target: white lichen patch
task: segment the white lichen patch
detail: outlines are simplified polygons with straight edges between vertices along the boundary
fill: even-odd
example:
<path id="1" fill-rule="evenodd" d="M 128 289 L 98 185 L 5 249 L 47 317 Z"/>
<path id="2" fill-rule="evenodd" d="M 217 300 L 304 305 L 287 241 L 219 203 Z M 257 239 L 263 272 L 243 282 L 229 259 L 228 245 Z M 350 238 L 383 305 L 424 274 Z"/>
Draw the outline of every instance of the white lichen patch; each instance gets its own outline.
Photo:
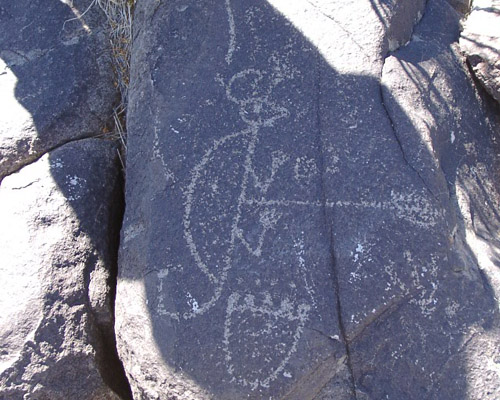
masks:
<path id="1" fill-rule="evenodd" d="M 135 238 L 140 236 L 145 230 L 144 226 L 140 223 L 135 224 L 127 225 L 123 232 L 123 238 L 124 244 Z"/>
<path id="2" fill-rule="evenodd" d="M 63 161 L 59 159 L 55 159 L 57 160 L 52 161 L 50 165 L 51 168 L 54 169 L 60 169 L 64 167 Z"/>
<path id="3" fill-rule="evenodd" d="M 65 182 L 65 187 L 68 192 L 65 197 L 70 201 L 75 201 L 81 199 L 87 186 L 87 182 L 86 179 L 80 177 L 75 175 L 67 176 Z"/>
<path id="4" fill-rule="evenodd" d="M 356 262 L 359 260 L 360 255 L 362 255 L 363 254 L 365 250 L 362 244 L 360 243 L 358 243 L 356 248 L 354 252 L 355 253 L 351 252 L 351 256 L 353 256 L 353 261 Z"/>
<path id="5" fill-rule="evenodd" d="M 371 254 L 371 251 L 374 245 L 363 239 L 359 241 L 356 245 L 355 249 L 350 252 L 351 259 L 354 264 L 355 268 L 350 272 L 348 281 L 351 283 L 362 281 L 362 280 L 367 277 L 363 275 L 365 269 L 367 265 L 373 261 Z"/>

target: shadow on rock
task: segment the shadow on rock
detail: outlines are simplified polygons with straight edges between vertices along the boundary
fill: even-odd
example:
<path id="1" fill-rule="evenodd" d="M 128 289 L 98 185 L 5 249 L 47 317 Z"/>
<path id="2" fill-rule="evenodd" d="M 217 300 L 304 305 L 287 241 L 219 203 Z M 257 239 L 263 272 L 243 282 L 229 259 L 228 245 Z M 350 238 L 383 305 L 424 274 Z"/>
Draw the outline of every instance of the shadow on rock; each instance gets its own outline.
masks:
<path id="1" fill-rule="evenodd" d="M 476 233 L 496 230 L 497 168 L 493 158 L 497 133 L 463 69 L 459 56 L 449 48 L 457 38 L 456 26 L 433 21 L 455 13 L 444 1 L 432 1 L 410 44 L 389 58 L 380 77 L 385 49 L 391 46 L 385 36 L 376 47 L 368 31 L 387 29 L 401 45 L 409 31 L 389 29 L 390 20 L 374 1 L 355 3 L 359 10 L 323 5 L 287 5 L 278 1 L 249 4 L 232 0 L 216 5 L 201 1 L 195 4 L 139 5 L 136 14 L 137 38 L 135 42 L 128 122 L 129 133 L 125 217 L 122 235 L 117 303 L 118 348 L 136 397 L 183 397 L 187 393 L 195 398 L 378 399 L 467 399 L 475 396 L 482 378 L 472 372 L 493 361 L 499 320 L 493 281 L 472 248 Z M 472 214 L 489 221 L 484 231 L 466 218 Z M 410 15 L 403 14 L 405 21 L 416 21 L 418 12 L 412 5 Z M 367 18 L 356 25 L 349 19 L 353 15 Z M 486 378 L 485 391 L 499 390 Z M 489 346 L 487 353 L 477 352 L 480 343 Z M 482 203 L 484 193 L 493 206 Z M 405 59 L 405 51 L 417 59 Z"/>
<path id="2" fill-rule="evenodd" d="M 19 1 L 14 3 L 3 2 L 0 6 L 1 35 L 0 40 L 2 103 L 4 111 L 0 117 L 0 196 L 5 224 L 2 230 L 4 261 L 1 271 L 3 284 L 1 303 L 11 310 L 1 321 L 0 397 L 12 399 L 29 395 L 53 399 L 84 398 L 131 398 L 130 390 L 117 354 L 114 333 L 114 300 L 116 283 L 118 238 L 123 210 L 122 182 L 115 141 L 93 138 L 105 132 L 116 100 L 105 19 L 97 6 L 90 7 L 91 1 Z"/>

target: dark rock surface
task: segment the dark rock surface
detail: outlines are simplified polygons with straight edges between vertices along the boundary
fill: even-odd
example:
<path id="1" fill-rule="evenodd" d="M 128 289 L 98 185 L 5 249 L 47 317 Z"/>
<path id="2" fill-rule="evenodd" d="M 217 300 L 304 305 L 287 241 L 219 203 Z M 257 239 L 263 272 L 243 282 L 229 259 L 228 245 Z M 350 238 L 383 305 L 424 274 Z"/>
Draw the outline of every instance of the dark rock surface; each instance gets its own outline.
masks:
<path id="1" fill-rule="evenodd" d="M 499 397 L 494 378 L 498 377 L 498 259 L 498 126 L 488 105 L 477 94 L 457 49 L 459 14 L 444 0 L 413 2 L 380 1 L 296 2 L 281 0 L 250 2 L 167 1 L 143 0 L 136 9 L 128 126 L 129 130 L 125 217 L 121 244 L 116 325 L 118 348 L 136 399 L 463 399 Z M 386 52 L 406 45 L 386 59 Z M 413 25 L 423 18 L 412 37 Z"/>
<path id="2" fill-rule="evenodd" d="M 114 330 L 114 299 L 118 237 L 122 212 L 121 173 L 117 157 L 117 145 L 109 140 L 77 139 L 101 135 L 107 128 L 117 96 L 114 86 L 106 18 L 93 1 L 0 1 L 0 182 L 0 221 L 0 251 L 2 258 L 0 271 L 0 400 L 32 399 L 43 400 L 76 399 L 128 399 L 130 395 L 123 369 L 116 353 Z"/>
<path id="3" fill-rule="evenodd" d="M 48 151 L 71 140 L 100 134 L 111 115 L 116 98 L 110 57 L 109 40 L 106 31 L 106 21 L 100 9 L 90 0 L 61 1 L 55 0 L 20 0 L 16 1 L 1 1 L 0 6 L 0 105 L 2 110 L 0 114 L 0 179 L 39 157 Z M 92 2 L 94 6 L 85 12 Z"/>
<path id="4" fill-rule="evenodd" d="M 115 144 L 109 141 L 87 139 L 62 146 L 4 179 L 0 188 L 0 250 L 2 257 L 0 272 L 0 399 L 119 399 L 111 387 L 126 398 L 127 393 L 122 391 L 123 375 L 116 353 L 113 325 L 113 270 L 116 266 L 117 233 L 121 211 L 121 185 Z"/>
<path id="5" fill-rule="evenodd" d="M 459 34 L 459 16 L 453 13 L 445 1 L 429 1 L 424 18 L 415 30 L 411 43 L 390 56 L 385 62 L 382 79 L 384 100 L 406 160 L 428 189 L 438 204 L 442 204 L 446 225 L 439 226 L 439 234 L 425 235 L 424 240 L 434 241 L 429 256 L 430 276 L 413 277 L 418 295 L 409 301 L 432 310 L 432 314 L 419 316 L 415 311 L 399 311 L 383 322 L 390 326 L 386 333 L 404 350 L 405 359 L 391 365 L 387 356 L 382 355 L 379 349 L 371 349 L 369 354 L 378 353 L 379 357 L 371 359 L 381 377 L 389 375 L 391 370 L 383 365 L 402 370 L 409 364 L 407 371 L 414 377 L 417 361 L 425 377 L 408 383 L 422 387 L 422 398 L 459 399 L 495 399 L 500 397 L 498 350 L 500 346 L 499 313 L 500 277 L 498 253 L 499 245 L 500 211 L 500 176 L 498 108 L 488 98 L 480 97 L 470 76 L 456 40 Z M 405 331 L 398 344 L 391 330 L 399 324 Z M 373 387 L 370 396 L 383 398 L 383 392 Z M 411 353 L 415 366 L 405 357 Z M 428 364 L 421 365 L 423 355 Z M 404 309 L 410 305 L 403 303 Z"/>
<path id="6" fill-rule="evenodd" d="M 500 103 L 500 0 L 474 0 L 472 9 L 465 23 L 464 31 L 461 33 L 460 44 L 462 49 L 467 56 L 468 61 L 474 73 L 488 92 Z"/>

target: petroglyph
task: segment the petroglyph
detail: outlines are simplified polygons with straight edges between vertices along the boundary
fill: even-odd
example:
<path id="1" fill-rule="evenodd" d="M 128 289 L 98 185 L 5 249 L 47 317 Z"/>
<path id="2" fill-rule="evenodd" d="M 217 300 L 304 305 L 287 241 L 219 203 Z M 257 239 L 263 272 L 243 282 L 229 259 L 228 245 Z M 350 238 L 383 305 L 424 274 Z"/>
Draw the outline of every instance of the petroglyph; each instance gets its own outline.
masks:
<path id="1" fill-rule="evenodd" d="M 273 153 L 269 177 L 264 179 L 260 178 L 253 164 L 253 158 L 259 138 L 259 129 L 263 127 L 272 127 L 278 120 L 289 117 L 289 112 L 286 108 L 276 104 L 271 98 L 273 89 L 284 81 L 282 71 L 276 58 L 273 58 L 274 66 L 269 77 L 270 87 L 264 88 L 262 84 L 264 79 L 269 74 L 252 68 L 235 73 L 226 84 L 220 75 L 215 77 L 225 91 L 228 100 L 238 105 L 240 118 L 248 127 L 239 132 L 232 133 L 214 141 L 213 145 L 206 151 L 200 162 L 196 164 L 191 173 L 191 180 L 185 190 L 185 209 L 183 221 L 185 240 L 198 268 L 209 280 L 213 287 L 213 296 L 207 301 L 199 304 L 181 315 L 185 319 L 189 319 L 197 315 L 202 315 L 212 307 L 220 297 L 224 285 L 227 279 L 227 273 L 231 267 L 232 255 L 237 239 L 241 242 L 251 254 L 257 257 L 261 255 L 266 233 L 273 227 L 280 215 L 274 207 L 268 207 L 261 212 L 260 221 L 262 230 L 256 247 L 252 247 L 245 238 L 239 223 L 242 216 L 242 207 L 246 202 L 248 185 L 252 184 L 264 195 L 274 181 L 277 171 L 287 161 L 288 156 L 279 151 Z M 246 144 L 246 154 L 238 199 L 229 237 L 229 246 L 222 268 L 218 268 L 217 274 L 207 265 L 198 249 L 191 231 L 192 222 L 191 218 L 195 193 L 203 177 L 204 170 L 213 159 L 214 153 L 229 142 L 242 139 Z M 232 14 L 228 11 L 229 20 L 234 22 Z M 234 27 L 230 27 L 230 36 L 234 34 Z M 228 10 L 230 10 L 230 3 L 226 2 Z M 213 188 L 213 183 L 209 186 Z"/>
<path id="2" fill-rule="evenodd" d="M 294 177 L 297 182 L 302 183 L 308 183 L 314 179 L 315 177 L 319 176 L 319 172 L 320 173 L 315 160 L 305 157 L 300 157 L 296 159 L 294 167 Z"/>
<path id="3" fill-rule="evenodd" d="M 413 225 L 420 227 L 427 228 L 435 226 L 438 220 L 441 216 L 441 212 L 433 207 L 429 201 L 424 195 L 420 195 L 416 193 L 399 193 L 391 192 L 391 200 L 381 201 L 352 201 L 342 200 L 332 201 L 328 200 L 324 203 L 320 201 L 307 201 L 280 199 L 281 200 L 265 199 L 266 198 L 257 199 L 253 198 L 245 199 L 245 204 L 250 205 L 268 206 L 289 208 L 294 206 L 299 207 L 317 207 L 338 208 L 342 207 L 362 209 L 377 209 L 392 212 L 399 219 L 404 220 Z"/>
<path id="4" fill-rule="evenodd" d="M 251 183 L 264 194 L 273 182 L 277 171 L 287 161 L 287 156 L 281 152 L 273 153 L 269 177 L 261 181 L 253 165 L 253 157 L 258 140 L 259 128 L 273 126 L 276 121 L 289 115 L 288 110 L 275 104 L 270 98 L 273 87 L 268 88 L 262 96 L 248 97 L 248 86 L 256 87 L 263 78 L 264 74 L 260 71 L 253 69 L 248 69 L 237 73 L 231 77 L 226 85 L 220 76 L 216 78 L 221 84 L 225 90 L 227 99 L 239 105 L 239 116 L 249 126 L 237 133 L 232 133 L 216 140 L 191 171 L 191 179 L 184 191 L 185 199 L 185 210 L 183 219 L 184 235 L 188 247 L 197 267 L 202 274 L 206 276 L 213 287 L 213 294 L 209 300 L 201 303 L 181 315 L 185 319 L 190 319 L 197 315 L 202 315 L 212 307 L 220 297 L 223 286 L 227 278 L 227 272 L 231 268 L 232 256 L 237 238 L 253 256 L 260 256 L 265 237 L 267 231 L 273 227 L 279 216 L 274 208 L 267 208 L 261 214 L 260 222 L 262 230 L 257 247 L 253 248 L 245 239 L 239 224 L 242 213 L 242 207 L 246 202 L 246 196 L 247 186 Z M 241 139 L 246 143 L 246 153 L 243 176 L 241 180 L 240 191 L 230 233 L 228 250 L 222 268 L 216 267 L 217 273 L 207 265 L 198 249 L 191 230 L 192 224 L 191 218 L 195 193 L 204 177 L 204 171 L 208 164 L 213 161 L 214 154 L 222 147 L 229 143 Z M 175 319 L 181 318 L 180 314 L 174 313 Z M 209 186 L 213 189 L 216 181 Z M 277 82 L 282 80 L 274 80 L 273 85 Z"/>
<path id="5" fill-rule="evenodd" d="M 295 252 L 297 263 L 287 267 L 299 276 L 288 285 L 289 293 L 274 293 L 263 286 L 260 279 L 256 279 L 254 284 L 249 281 L 244 292 L 227 283 L 230 270 L 241 268 L 241 250 L 248 255 L 249 262 L 272 263 L 265 258 L 272 248 L 268 240 L 271 231 L 284 228 L 280 224 L 285 215 L 293 215 L 296 208 L 309 208 L 312 216 L 323 208 L 343 208 L 385 210 L 389 217 L 403 220 L 414 226 L 427 228 L 435 225 L 441 216 L 422 192 L 399 193 L 391 192 L 384 200 L 346 200 L 338 199 L 316 200 L 291 198 L 293 194 L 280 188 L 284 176 L 290 176 L 292 183 L 303 188 L 321 179 L 321 173 L 340 174 L 339 157 L 331 157 L 333 164 L 321 171 L 318 162 L 310 155 L 293 154 L 267 148 L 270 144 L 261 140 L 281 123 L 290 119 L 291 111 L 281 102 L 276 100 L 276 91 L 293 80 L 300 73 L 288 64 L 286 55 L 273 51 L 268 58 L 266 66 L 246 68 L 226 75 L 217 72 L 215 79 L 227 101 L 237 106 L 239 128 L 236 132 L 224 131 L 203 150 L 191 169 L 188 182 L 183 186 L 184 210 L 182 218 L 182 234 L 192 259 L 191 263 L 180 266 L 172 266 L 157 272 L 157 313 L 180 323 L 207 314 L 217 303 L 225 313 L 224 332 L 221 346 L 232 382 L 252 389 L 266 388 L 280 375 L 292 377 L 286 367 L 295 352 L 311 311 L 316 309 L 315 290 L 306 252 L 304 233 L 286 232 Z M 238 54 L 237 29 L 230 0 L 225 0 L 228 22 L 228 47 L 224 62 L 233 67 L 233 58 Z M 175 287 L 176 305 L 166 301 L 166 285 L 175 281 L 176 272 L 181 272 L 203 280 L 203 290 L 180 285 Z M 209 223 L 202 219 L 211 206 L 228 215 L 222 224 L 219 213 Z M 432 294 L 422 288 L 422 296 L 415 300 L 428 311 L 432 305 Z M 358 262 L 370 252 L 369 243 L 358 244 L 353 259 Z M 158 134 L 155 126 L 154 156 L 166 167 L 158 145 Z M 400 281 L 398 277 L 390 265 L 388 271 L 394 284 Z M 355 279 L 360 279 L 362 263 L 358 263 Z M 325 150 L 333 154 L 337 151 L 333 147 Z M 265 157 L 259 157 L 262 151 L 266 150 Z M 234 362 L 236 353 L 239 361 Z M 244 365 L 244 372 L 238 369 Z"/>
<path id="6" fill-rule="evenodd" d="M 302 303 L 297 305 L 295 300 L 286 298 L 280 300 L 276 303 L 269 292 L 262 292 L 258 297 L 248 294 L 243 297 L 239 293 L 234 293 L 229 296 L 226 313 L 223 346 L 226 362 L 228 366 L 227 372 L 231 377 L 232 381 L 255 390 L 260 386 L 265 388 L 281 374 L 289 373 L 284 370 L 292 355 L 296 350 L 311 308 L 308 304 Z M 258 369 L 256 367 L 251 375 L 247 372 L 243 375 L 238 370 L 238 365 L 233 364 L 233 352 L 231 346 L 241 359 L 243 352 L 247 349 L 253 349 L 252 354 L 245 354 L 248 363 L 242 363 L 240 359 L 237 363 L 245 369 L 250 365 L 255 364 L 255 359 L 259 361 Z M 273 341 L 274 345 L 266 341 L 267 337 L 281 337 L 283 341 Z M 264 365 L 259 363 L 264 359 Z M 233 332 L 234 326 L 237 332 Z"/>
<path id="7" fill-rule="evenodd" d="M 304 232 L 302 230 L 300 238 L 294 241 L 294 248 L 296 251 L 296 255 L 298 260 L 299 266 L 299 270 L 301 273 L 306 291 L 310 298 L 313 309 L 317 309 L 315 298 L 315 292 L 308 279 L 307 267 L 305 257 L 306 257 Z"/>
<path id="8" fill-rule="evenodd" d="M 230 0 L 225 0 L 225 4 L 228 17 L 229 35 L 229 39 L 228 50 L 226 55 L 225 60 L 228 65 L 232 63 L 232 58 L 235 48 L 236 36 L 235 23 L 233 13 L 231 7 Z"/>
<path id="9" fill-rule="evenodd" d="M 280 151 L 272 152 L 272 158 L 271 171 L 270 175 L 266 180 L 262 180 L 258 177 L 258 173 L 255 170 L 255 168 L 251 167 L 251 172 L 253 179 L 255 188 L 259 188 L 261 192 L 264 196 L 266 194 L 270 186 L 274 181 L 275 175 L 280 167 L 290 158 L 287 155 Z"/>
<path id="10" fill-rule="evenodd" d="M 232 377 L 231 381 L 255 390 L 260 386 L 265 388 L 281 374 L 287 377 L 293 377 L 285 368 L 294 352 L 295 353 L 311 310 L 316 309 L 315 295 L 314 290 L 309 281 L 307 271 L 304 232 L 301 232 L 300 237 L 294 241 L 294 248 L 297 256 L 298 270 L 302 282 L 293 282 L 293 287 L 301 286 L 305 289 L 307 298 L 298 299 L 291 293 L 287 296 L 283 297 L 282 293 L 274 294 L 275 300 L 269 291 L 258 292 L 258 295 L 233 292 L 228 299 L 224 329 L 223 349 L 228 367 L 227 372 Z M 232 361 L 235 350 L 241 359 L 242 354 L 248 358 L 248 363 L 238 363 L 245 367 L 257 363 L 254 376 L 240 374 Z M 272 338 L 273 345 L 266 343 L 266 338 Z M 251 354 L 244 352 L 252 348 Z M 247 340 L 249 345 L 244 346 Z"/>
<path id="11" fill-rule="evenodd" d="M 174 175 L 168 167 L 163 154 L 160 149 L 160 141 L 158 131 L 159 121 L 158 116 L 155 117 L 154 132 L 153 153 L 152 155 L 153 159 L 159 160 L 163 168 L 163 172 L 168 182 L 174 182 Z M 175 128 L 170 128 L 173 129 Z"/>
<path id="12" fill-rule="evenodd" d="M 392 261 L 388 262 L 383 268 L 387 278 L 385 289 L 386 295 L 384 295 L 379 304 L 383 309 L 389 304 L 398 299 L 409 298 L 408 303 L 419 307 L 421 314 L 426 317 L 430 317 L 437 307 L 438 300 L 437 295 L 439 282 L 438 275 L 438 259 L 436 255 L 432 254 L 425 260 L 416 260 L 409 250 L 402 251 L 404 268 Z M 372 278 L 369 276 L 363 276 L 363 271 L 370 269 L 369 265 L 375 262 L 372 254 L 373 244 L 367 246 L 358 244 L 356 250 L 352 252 L 353 260 L 356 264 L 356 269 L 350 275 L 349 282 L 361 281 Z M 367 310 L 351 315 L 351 322 L 358 324 L 369 316 L 369 314 L 378 314 L 380 311 L 376 309 L 372 309 L 367 305 Z"/>
<path id="13" fill-rule="evenodd" d="M 266 233 L 271 229 L 273 229 L 281 215 L 275 211 L 274 207 L 269 209 L 264 209 L 260 214 L 259 220 L 262 230 L 258 240 L 258 245 L 255 249 L 251 247 L 250 243 L 244 238 L 244 233 L 242 229 L 238 228 L 236 234 L 248 251 L 248 252 L 256 257 L 260 257 L 262 253 L 262 249 L 264 242 Z"/>
<path id="14" fill-rule="evenodd" d="M 411 276 L 412 278 L 414 288 L 418 291 L 418 295 L 414 297 L 410 300 L 410 303 L 418 305 L 420 307 L 422 315 L 429 317 L 436 309 L 436 305 L 438 301 L 436 294 L 438 287 L 438 263 L 435 255 L 432 255 L 430 261 L 425 265 L 420 265 L 414 260 L 410 251 L 405 251 L 405 258 L 407 262 L 412 268 Z M 425 287 L 424 282 L 428 282 L 431 287 Z"/>
<path id="15" fill-rule="evenodd" d="M 238 232 L 237 224 L 233 222 L 233 229 L 231 233 L 230 245 L 224 265 L 216 277 L 204 261 L 197 247 L 191 231 L 191 215 L 195 190 L 204 168 L 211 160 L 211 156 L 217 149 L 228 141 L 235 139 L 241 136 L 246 136 L 252 134 L 252 129 L 249 128 L 234 134 L 226 136 L 214 142 L 213 146 L 207 150 L 203 158 L 194 168 L 191 175 L 191 180 L 185 191 L 185 209 L 183 221 L 184 233 L 184 237 L 190 252 L 194 259 L 197 267 L 203 275 L 205 275 L 213 286 L 213 296 L 206 302 L 201 304 L 196 310 L 187 312 L 183 314 L 183 319 L 189 319 L 197 315 L 203 314 L 211 308 L 219 298 L 224 284 L 227 277 L 227 273 L 231 266 L 231 260 L 230 256 L 234 248 L 234 242 Z M 236 218 L 240 219 L 237 214 Z"/>

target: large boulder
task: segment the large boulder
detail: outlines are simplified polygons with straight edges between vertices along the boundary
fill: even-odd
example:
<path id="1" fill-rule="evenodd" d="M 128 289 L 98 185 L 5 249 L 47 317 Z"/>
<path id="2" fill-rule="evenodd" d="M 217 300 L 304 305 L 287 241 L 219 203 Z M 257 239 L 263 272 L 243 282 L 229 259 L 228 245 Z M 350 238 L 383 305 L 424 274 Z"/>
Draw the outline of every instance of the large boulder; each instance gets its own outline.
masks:
<path id="1" fill-rule="evenodd" d="M 111 116 L 116 96 L 113 80 L 108 36 L 105 30 L 107 26 L 105 16 L 92 0 L 61 1 L 57 0 L 21 0 L 0 2 L 0 121 L 0 179 L 60 145 L 76 139 L 100 134 Z"/>
<path id="2" fill-rule="evenodd" d="M 121 241 L 116 309 L 117 344 L 135 399 L 454 399 L 496 396 L 495 379 L 498 368 L 498 304 L 495 298 L 495 266 L 498 198 L 498 181 L 494 144 L 499 127 L 475 90 L 456 47 L 460 15 L 444 0 L 408 2 L 386 1 L 295 2 L 286 0 L 209 2 L 145 0 L 137 4 L 129 101 L 126 209 Z M 492 259 L 480 260 L 472 241 L 489 247 Z M 408 43 L 386 60 L 387 52 Z M 413 25 L 423 16 L 413 37 Z"/>
<path id="3" fill-rule="evenodd" d="M 488 92 L 500 103 L 500 0 L 474 0 L 472 9 L 466 21 L 460 40 L 460 44 L 462 49 L 467 56 L 468 61 L 473 71 L 477 78 Z"/>
<path id="4" fill-rule="evenodd" d="M 120 173 L 116 146 L 113 142 L 94 139 L 87 139 L 65 145 L 5 178 L 0 187 L 0 252 L 2 256 L 0 269 L 0 400 L 35 399 L 59 400 L 76 399 L 110 399 L 127 398 L 127 387 L 120 362 L 117 358 L 113 328 L 114 279 L 116 272 L 117 240 L 122 207 Z"/>

